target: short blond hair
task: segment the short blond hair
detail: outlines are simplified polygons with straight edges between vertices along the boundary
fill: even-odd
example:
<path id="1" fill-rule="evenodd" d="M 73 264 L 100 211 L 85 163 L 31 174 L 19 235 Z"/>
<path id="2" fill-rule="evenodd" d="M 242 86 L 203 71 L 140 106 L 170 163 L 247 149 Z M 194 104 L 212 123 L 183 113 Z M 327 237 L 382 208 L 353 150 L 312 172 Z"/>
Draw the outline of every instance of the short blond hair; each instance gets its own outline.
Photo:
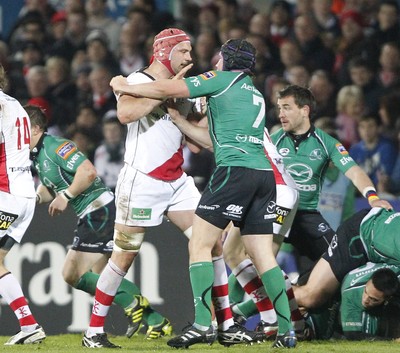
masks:
<path id="1" fill-rule="evenodd" d="M 360 87 L 359 87 L 355 85 L 346 85 L 348 86 L 343 86 L 339 91 L 337 95 L 336 104 L 337 112 L 339 113 L 344 111 L 348 102 L 352 101 L 353 100 L 364 101 L 364 95 Z"/>

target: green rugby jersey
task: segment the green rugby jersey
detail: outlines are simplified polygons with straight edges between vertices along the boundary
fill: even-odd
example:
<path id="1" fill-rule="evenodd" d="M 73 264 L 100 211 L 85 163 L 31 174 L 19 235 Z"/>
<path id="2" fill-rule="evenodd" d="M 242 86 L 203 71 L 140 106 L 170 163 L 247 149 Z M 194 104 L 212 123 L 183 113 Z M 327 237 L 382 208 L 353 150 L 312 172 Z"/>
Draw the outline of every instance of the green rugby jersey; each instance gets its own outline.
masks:
<path id="1" fill-rule="evenodd" d="M 301 137 L 295 142 L 293 138 L 287 133 L 280 129 L 271 135 L 272 142 L 275 144 L 279 153 L 282 157 L 287 170 L 296 182 L 300 195 L 299 210 L 316 210 L 318 206 L 320 194 L 325 175 L 330 161 L 343 173 L 356 164 L 342 144 L 338 140 L 321 130 L 312 126 L 309 132 L 305 135 Z"/>
<path id="2" fill-rule="evenodd" d="M 364 246 L 364 248 L 370 261 L 376 263 L 381 263 L 383 262 L 395 265 L 400 266 L 400 212 L 389 211 L 382 208 L 375 207 L 364 218 L 360 226 L 360 236 Z"/>
<path id="3" fill-rule="evenodd" d="M 366 283 L 369 281 L 375 271 L 382 268 L 388 268 L 395 272 L 398 277 L 400 276 L 400 267 L 387 264 L 377 264 L 371 262 L 350 272 L 345 277 L 342 283 L 341 290 L 341 305 L 340 307 L 342 328 L 344 332 L 361 332 L 367 334 L 376 335 L 378 330 L 379 316 L 382 315 L 382 311 L 383 307 L 378 307 L 371 311 L 366 310 L 362 305 L 362 296 L 364 292 Z"/>
<path id="4" fill-rule="evenodd" d="M 206 96 L 207 100 L 207 111 L 209 131 L 213 144 L 216 166 L 236 166 L 262 170 L 271 170 L 271 165 L 264 153 L 263 136 L 265 121 L 265 101 L 262 94 L 257 90 L 249 76 L 241 72 L 219 71 L 210 71 L 194 77 L 185 78 L 191 98 Z"/>
<path id="5" fill-rule="evenodd" d="M 66 139 L 45 134 L 36 147 L 37 151 L 34 155 L 33 160 L 33 164 L 38 173 L 41 183 L 51 190 L 58 193 L 68 188 L 72 182 L 77 169 L 81 163 L 88 159 L 82 152 L 78 150 L 75 144 L 71 141 Z M 88 206 L 102 194 L 106 191 L 112 192 L 101 180 L 98 176 L 89 188 L 69 202 L 78 216 L 83 213 Z"/>

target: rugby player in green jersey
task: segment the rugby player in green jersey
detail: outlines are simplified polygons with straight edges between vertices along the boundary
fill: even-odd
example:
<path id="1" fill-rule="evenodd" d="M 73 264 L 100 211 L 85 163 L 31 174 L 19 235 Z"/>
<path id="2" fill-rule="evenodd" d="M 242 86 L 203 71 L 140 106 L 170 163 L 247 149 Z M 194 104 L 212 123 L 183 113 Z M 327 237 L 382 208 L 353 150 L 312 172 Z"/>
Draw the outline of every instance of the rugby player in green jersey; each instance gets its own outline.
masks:
<path id="1" fill-rule="evenodd" d="M 400 267 L 400 237 L 398 236 L 400 227 L 400 212 L 396 212 L 382 208 L 375 207 L 370 210 L 361 210 L 347 220 L 338 228 L 337 232 L 327 250 L 314 267 L 306 284 L 302 286 L 294 287 L 296 298 L 300 306 L 307 308 L 318 308 L 329 300 L 337 291 L 345 275 L 356 268 L 365 264 L 369 261 L 376 263 L 384 263 Z"/>
<path id="2" fill-rule="evenodd" d="M 400 267 L 384 263 L 377 263 L 368 262 L 368 263 L 349 272 L 344 278 L 341 284 L 340 294 L 328 308 L 311 310 L 306 320 L 314 329 L 316 339 L 328 339 L 339 334 L 350 340 L 385 340 L 398 338 L 398 321 L 397 316 L 399 311 L 398 303 Z"/>
<path id="3" fill-rule="evenodd" d="M 289 306 L 283 277 L 272 250 L 273 234 L 272 224 L 276 217 L 275 210 L 276 186 L 271 165 L 264 153 L 263 136 L 265 121 L 265 101 L 262 95 L 255 87 L 250 77 L 255 67 L 255 48 L 245 40 L 230 40 L 221 47 L 221 55 L 216 70 L 181 80 L 160 80 L 155 82 L 135 85 L 128 85 L 124 77 L 116 77 L 110 82 L 116 93 L 159 99 L 185 97 L 206 97 L 209 132 L 212 140 L 214 153 L 217 166 L 204 192 L 197 208 L 193 226 L 193 233 L 189 243 L 190 265 L 190 275 L 195 304 L 195 323 L 182 334 L 170 340 L 168 344 L 174 347 L 187 347 L 192 344 L 202 342 L 200 338 L 208 334 L 211 324 L 211 290 L 214 278 L 211 250 L 221 237 L 222 232 L 231 221 L 240 228 L 246 251 L 253 260 L 268 294 L 278 313 L 278 334 L 273 346 L 293 348 L 296 344 L 296 337 L 291 323 Z"/>
<path id="4" fill-rule="evenodd" d="M 25 106 L 30 119 L 32 131 L 30 145 L 32 162 L 41 182 L 37 189 L 37 203 L 49 203 L 49 216 L 57 216 L 63 213 L 70 204 L 79 218 L 72 246 L 68 251 L 62 273 L 65 281 L 73 287 L 88 293 L 94 296 L 99 275 L 107 262 L 113 249 L 113 232 L 115 213 L 115 207 L 114 196 L 110 189 L 100 180 L 93 165 L 82 152 L 78 150 L 73 142 L 64 138 L 52 136 L 45 133 L 47 126 L 47 120 L 45 114 L 38 106 Z M 140 327 L 143 317 L 149 326 L 148 337 L 157 338 L 151 331 L 158 324 L 163 323 L 166 319 L 151 308 L 147 299 L 140 294 L 140 289 L 133 283 L 124 279 L 119 288 L 114 302 L 123 308 L 128 319 L 129 325 L 127 335 L 132 336 Z M 171 333 L 173 328 L 169 325 Z"/>
<path id="5" fill-rule="evenodd" d="M 316 105 L 314 96 L 308 88 L 292 85 L 285 88 L 278 93 L 279 118 L 283 127 L 271 135 L 271 139 L 275 144 L 279 153 L 282 157 L 286 168 L 296 182 L 300 195 L 300 200 L 297 212 L 289 235 L 288 242 L 294 245 L 301 255 L 304 255 L 316 262 L 326 250 L 335 233 L 317 209 L 323 182 L 330 162 L 334 164 L 346 177 L 350 179 L 359 192 L 367 198 L 371 207 L 382 207 L 386 209 L 393 208 L 387 201 L 379 199 L 374 186 L 367 174 L 354 162 L 343 145 L 336 139 L 313 125 L 311 121 Z"/>

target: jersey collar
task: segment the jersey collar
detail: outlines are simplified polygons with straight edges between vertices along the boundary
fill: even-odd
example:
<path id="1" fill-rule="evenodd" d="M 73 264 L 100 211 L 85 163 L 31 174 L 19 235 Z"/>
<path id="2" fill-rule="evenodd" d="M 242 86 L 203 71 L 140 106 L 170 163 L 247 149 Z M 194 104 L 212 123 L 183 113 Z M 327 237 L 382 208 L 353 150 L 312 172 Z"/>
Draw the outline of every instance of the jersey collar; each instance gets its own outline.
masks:
<path id="1" fill-rule="evenodd" d="M 47 133 L 43 133 L 35 147 L 30 151 L 30 158 L 33 162 L 36 159 L 39 154 L 41 149 L 43 145 L 43 141 L 45 137 L 46 135 L 47 137 Z"/>

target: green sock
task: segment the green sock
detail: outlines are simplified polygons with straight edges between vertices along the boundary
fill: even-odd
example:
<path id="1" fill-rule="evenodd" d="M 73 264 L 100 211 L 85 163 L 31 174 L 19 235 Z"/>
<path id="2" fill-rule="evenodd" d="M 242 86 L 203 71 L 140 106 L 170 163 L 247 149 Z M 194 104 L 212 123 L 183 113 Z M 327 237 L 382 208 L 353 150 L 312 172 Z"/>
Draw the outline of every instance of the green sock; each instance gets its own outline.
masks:
<path id="1" fill-rule="evenodd" d="M 190 279 L 191 283 L 194 300 L 195 308 L 195 324 L 204 328 L 208 328 L 211 324 L 211 293 L 212 287 L 214 280 L 214 273 L 213 266 L 212 262 L 198 262 L 190 265 L 189 268 Z"/>
<path id="2" fill-rule="evenodd" d="M 150 307 L 146 308 L 143 316 L 143 320 L 150 326 L 156 326 L 162 323 L 164 319 L 164 316 L 163 316 L 159 313 Z"/>
<path id="3" fill-rule="evenodd" d="M 237 307 L 242 315 L 246 318 L 248 318 L 259 313 L 259 312 L 256 305 L 253 301 L 253 300 L 250 299 L 244 302 L 238 303 Z"/>
<path id="4" fill-rule="evenodd" d="M 242 287 L 237 280 L 235 274 L 231 273 L 228 278 L 228 290 L 230 303 L 238 303 L 242 302 L 245 293 Z"/>
<path id="5" fill-rule="evenodd" d="M 265 272 L 261 275 L 261 279 L 263 283 L 269 298 L 274 305 L 275 310 L 277 315 L 277 319 L 279 327 L 279 331 L 278 334 L 283 334 L 292 329 L 291 316 L 288 299 L 286 292 L 286 288 L 284 279 L 280 268 L 277 266 Z"/>
<path id="6" fill-rule="evenodd" d="M 116 295 L 114 299 L 114 303 L 120 306 L 124 309 L 132 303 L 134 295 L 141 295 L 139 288 L 133 283 L 129 281 L 124 278 L 121 283 L 117 291 Z M 100 275 L 92 272 L 87 272 L 82 275 L 77 284 L 76 288 L 95 296 L 96 287 L 98 279 Z"/>

